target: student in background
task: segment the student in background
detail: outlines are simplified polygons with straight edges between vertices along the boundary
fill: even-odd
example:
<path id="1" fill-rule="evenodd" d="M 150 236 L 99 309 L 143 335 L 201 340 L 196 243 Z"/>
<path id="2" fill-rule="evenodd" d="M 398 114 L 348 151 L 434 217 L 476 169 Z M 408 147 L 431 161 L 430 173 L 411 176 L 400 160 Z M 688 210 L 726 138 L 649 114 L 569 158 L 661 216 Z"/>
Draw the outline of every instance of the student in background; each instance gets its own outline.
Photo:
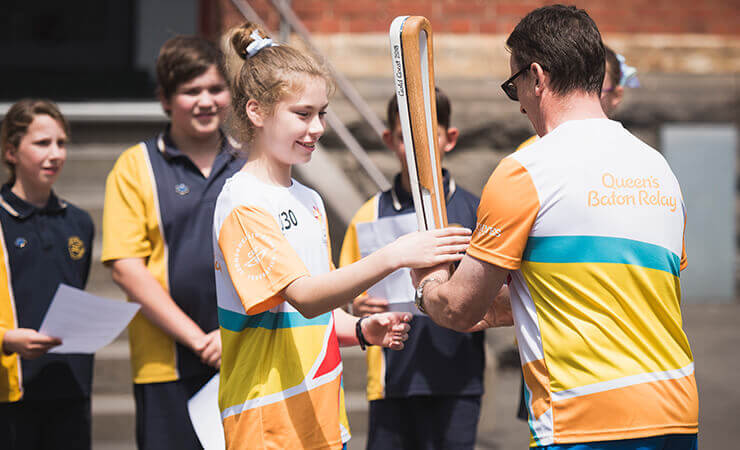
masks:
<path id="1" fill-rule="evenodd" d="M 221 130 L 223 118 L 230 101 L 221 53 L 216 46 L 198 37 L 180 36 L 168 40 L 162 47 L 156 64 L 159 100 L 171 121 L 161 133 L 126 150 L 119 158 L 107 179 L 103 224 L 103 261 L 112 271 L 113 280 L 124 290 L 130 300 L 142 305 L 129 327 L 129 335 L 136 406 L 136 440 L 140 449 L 201 449 L 187 412 L 187 400 L 219 370 L 221 356 L 221 346 L 216 307 L 216 291 L 213 273 L 213 252 L 210 235 L 216 198 L 226 180 L 244 165 Z"/>
<path id="2" fill-rule="evenodd" d="M 374 346 L 369 348 L 367 354 L 367 396 L 370 403 L 369 428 L 367 445 L 369 449 L 395 448 L 399 449 L 434 448 L 472 449 L 475 441 L 483 389 L 484 354 L 484 332 L 461 333 L 441 327 L 423 315 L 416 315 L 403 352 L 393 352 Z M 384 143 L 398 157 L 400 172 L 395 176 L 392 189 L 375 195 L 358 210 L 346 232 L 340 257 L 340 266 L 348 265 L 360 259 L 360 248 L 358 240 L 358 225 L 380 219 L 415 214 L 399 116 L 397 99 L 395 95 L 388 101 L 387 110 L 388 129 L 383 134 Z M 449 223 L 473 229 L 476 223 L 477 197 L 457 185 L 449 170 L 443 169 L 443 183 Z M 450 126 L 451 104 L 444 92 L 436 88 L 436 98 L 438 129 L 438 146 L 441 157 L 455 148 L 459 134 L 458 129 Z M 353 301 L 352 310 L 355 315 L 362 316 L 388 310 L 388 299 L 371 297 L 364 293 Z M 413 303 L 413 296 L 407 300 Z"/>
<path id="3" fill-rule="evenodd" d="M 91 420 L 90 399 L 93 371 L 93 354 L 48 354 L 49 350 L 62 343 L 59 339 L 37 332 L 61 282 L 83 290 L 88 278 L 94 231 L 93 223 L 88 213 L 58 198 L 52 188 L 64 165 L 69 131 L 68 123 L 55 104 L 49 101 L 26 99 L 15 103 L 5 115 L 0 133 L 0 142 L 3 162 L 9 167 L 10 179 L 0 190 L 0 340 L 2 347 L 0 370 L 0 447 L 6 449 L 31 450 L 58 449 L 89 449 L 91 444 Z"/>

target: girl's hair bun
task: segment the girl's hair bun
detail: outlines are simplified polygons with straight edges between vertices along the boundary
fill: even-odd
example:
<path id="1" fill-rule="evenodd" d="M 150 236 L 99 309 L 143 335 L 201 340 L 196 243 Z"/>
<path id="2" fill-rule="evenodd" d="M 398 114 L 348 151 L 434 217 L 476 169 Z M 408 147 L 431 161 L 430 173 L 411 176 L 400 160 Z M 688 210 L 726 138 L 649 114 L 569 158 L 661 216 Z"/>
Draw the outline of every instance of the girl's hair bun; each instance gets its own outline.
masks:
<path id="1" fill-rule="evenodd" d="M 262 38 L 267 38 L 270 36 L 258 25 L 248 21 L 234 30 L 231 36 L 231 45 L 239 57 L 246 61 L 248 54 L 248 46 L 255 40 L 252 34 L 256 29 Z"/>

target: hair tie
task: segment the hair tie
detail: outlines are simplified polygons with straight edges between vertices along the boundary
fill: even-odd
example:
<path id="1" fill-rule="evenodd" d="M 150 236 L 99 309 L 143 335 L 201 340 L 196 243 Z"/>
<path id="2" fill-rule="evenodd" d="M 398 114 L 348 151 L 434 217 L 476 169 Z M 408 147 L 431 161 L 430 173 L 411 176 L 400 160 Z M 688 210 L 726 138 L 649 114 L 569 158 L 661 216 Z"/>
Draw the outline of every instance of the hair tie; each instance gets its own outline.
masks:
<path id="1" fill-rule="evenodd" d="M 620 54 L 616 54 L 616 57 L 619 62 L 620 67 L 621 77 L 618 84 L 625 87 L 634 88 L 640 87 L 639 81 L 637 77 L 637 68 L 630 66 L 625 63 L 625 57 Z"/>
<path id="2" fill-rule="evenodd" d="M 247 58 L 253 57 L 260 51 L 264 48 L 275 46 L 279 44 L 275 44 L 271 38 L 264 38 L 260 36 L 259 32 L 256 28 L 250 35 L 253 40 L 247 47 Z"/>

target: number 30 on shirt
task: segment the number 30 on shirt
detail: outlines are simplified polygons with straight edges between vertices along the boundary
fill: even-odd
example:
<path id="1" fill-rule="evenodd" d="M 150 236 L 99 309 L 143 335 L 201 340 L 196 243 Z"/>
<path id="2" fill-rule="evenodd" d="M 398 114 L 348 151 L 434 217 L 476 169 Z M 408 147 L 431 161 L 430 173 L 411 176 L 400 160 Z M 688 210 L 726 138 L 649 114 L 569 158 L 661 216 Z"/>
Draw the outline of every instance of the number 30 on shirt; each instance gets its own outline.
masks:
<path id="1" fill-rule="evenodd" d="M 290 210 L 284 211 L 279 214 L 280 220 L 281 231 L 285 231 L 298 226 L 298 222 L 296 216 L 293 211 L 289 209 Z"/>

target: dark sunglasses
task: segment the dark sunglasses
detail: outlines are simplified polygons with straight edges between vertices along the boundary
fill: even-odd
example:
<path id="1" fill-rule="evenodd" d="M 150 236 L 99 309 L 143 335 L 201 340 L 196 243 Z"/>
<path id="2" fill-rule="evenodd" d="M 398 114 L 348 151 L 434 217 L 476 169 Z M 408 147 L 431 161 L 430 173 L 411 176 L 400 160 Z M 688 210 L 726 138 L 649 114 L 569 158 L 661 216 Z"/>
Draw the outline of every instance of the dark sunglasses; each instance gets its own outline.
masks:
<path id="1" fill-rule="evenodd" d="M 519 100 L 519 96 L 516 92 L 516 86 L 514 86 L 514 80 L 520 75 L 527 71 L 531 67 L 533 63 L 529 63 L 521 70 L 513 75 L 501 85 L 501 90 L 502 88 L 508 97 L 516 102 L 520 101 Z M 542 70 L 547 71 L 547 68 L 540 63 L 540 67 L 542 67 Z"/>
<path id="2" fill-rule="evenodd" d="M 508 97 L 510 99 L 514 101 L 519 101 L 516 87 L 513 82 L 520 75 L 530 69 L 531 63 L 530 63 L 506 80 L 501 86 L 502 89 Z"/>

